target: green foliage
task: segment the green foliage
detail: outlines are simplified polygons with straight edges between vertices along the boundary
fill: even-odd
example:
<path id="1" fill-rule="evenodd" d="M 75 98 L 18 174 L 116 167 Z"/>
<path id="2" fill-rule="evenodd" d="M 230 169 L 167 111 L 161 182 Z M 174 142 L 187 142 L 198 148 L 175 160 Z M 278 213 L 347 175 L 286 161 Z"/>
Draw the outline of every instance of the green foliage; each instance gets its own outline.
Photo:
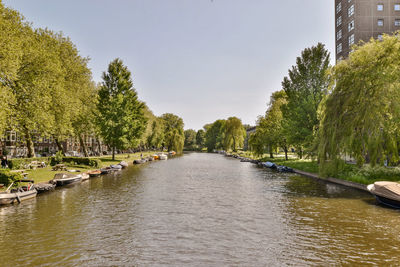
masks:
<path id="1" fill-rule="evenodd" d="M 246 138 L 246 132 L 244 128 L 240 119 L 236 117 L 229 117 L 226 121 L 223 130 L 224 133 L 223 146 L 226 151 L 230 150 L 237 151 L 237 149 L 242 148 L 244 143 L 244 139 Z"/>
<path id="2" fill-rule="evenodd" d="M 52 157 L 51 164 L 53 166 L 62 162 L 63 158 L 63 154 L 62 151 L 58 151 L 54 157 L 54 161 Z"/>
<path id="3" fill-rule="evenodd" d="M 321 109 L 321 126 L 319 148 L 319 157 L 321 164 L 321 171 L 330 167 L 335 173 L 342 172 L 340 166 L 335 164 L 346 154 L 357 160 L 357 164 L 361 166 L 365 163 L 370 163 L 372 167 L 377 164 L 383 165 L 385 161 L 393 164 L 399 160 L 400 114 L 400 42 L 398 37 L 385 35 L 382 41 L 372 39 L 367 43 L 353 47 L 353 51 L 348 59 L 339 62 L 330 72 L 331 84 L 331 94 L 327 96 Z"/>
<path id="4" fill-rule="evenodd" d="M 284 119 L 282 124 L 284 133 L 289 143 L 297 147 L 301 158 L 303 149 L 310 154 L 314 147 L 314 142 L 318 132 L 319 122 L 317 114 L 319 105 L 323 97 L 327 92 L 329 81 L 325 75 L 329 67 L 329 53 L 324 47 L 324 45 L 320 43 L 316 46 L 302 50 L 301 56 L 296 59 L 296 65 L 289 71 L 288 76 L 283 79 L 282 86 L 287 96 L 287 103 L 281 107 Z"/>
<path id="5" fill-rule="evenodd" d="M 184 131 L 185 138 L 184 145 L 185 148 L 193 148 L 195 146 L 196 142 L 196 131 L 192 129 L 189 129 Z"/>
<path id="6" fill-rule="evenodd" d="M 184 131 L 184 124 L 182 119 L 176 115 L 170 113 L 166 113 L 161 116 L 162 120 L 163 120 L 164 130 L 164 141 L 165 145 L 169 151 L 174 150 L 178 153 L 181 153 L 183 150 L 185 138 Z"/>
<path id="7" fill-rule="evenodd" d="M 85 157 L 63 157 L 62 163 L 66 163 L 78 165 L 84 165 L 94 167 L 99 167 L 101 163 L 102 162 L 98 159 L 91 158 Z"/>
<path id="8" fill-rule="evenodd" d="M 103 81 L 98 93 L 99 99 L 97 106 L 99 113 L 97 119 L 97 123 L 102 137 L 106 144 L 113 148 L 113 159 L 115 149 L 125 149 L 137 145 L 146 127 L 146 119 L 144 115 L 144 104 L 139 101 L 136 90 L 134 89 L 130 72 L 120 59 L 116 59 L 108 65 L 108 71 L 103 73 Z"/>
<path id="9" fill-rule="evenodd" d="M 258 118 L 256 130 L 250 137 L 249 141 L 251 149 L 255 155 L 259 156 L 263 154 L 268 151 L 272 155 L 273 151 L 276 151 L 279 146 L 286 150 L 287 150 L 287 139 L 284 134 L 282 126 L 283 118 L 281 107 L 287 103 L 286 97 L 286 93 L 282 90 L 273 93 L 270 100 L 269 106 L 266 112 L 265 116 Z"/>
<path id="10" fill-rule="evenodd" d="M 3 185 L 7 186 L 13 182 L 17 180 L 19 180 L 23 178 L 21 174 L 19 173 L 10 172 L 10 170 L 8 170 L 0 169 L 0 184 L 5 184 Z"/>
<path id="11" fill-rule="evenodd" d="M 197 131 L 196 136 L 196 144 L 199 148 L 203 148 L 205 145 L 205 131 L 201 129 Z"/>
<path id="12" fill-rule="evenodd" d="M 206 125 L 204 127 L 206 131 L 205 136 L 205 145 L 207 148 L 207 152 L 211 152 L 215 149 L 222 149 L 223 147 L 224 133 L 224 128 L 226 121 L 227 120 L 216 120 L 214 123 Z"/>
<path id="13" fill-rule="evenodd" d="M 9 159 L 8 161 L 8 165 L 10 169 L 15 170 L 20 169 L 24 169 L 33 161 L 43 162 L 48 165 L 50 158 L 46 157 L 39 157 L 37 158 L 17 158 Z"/>

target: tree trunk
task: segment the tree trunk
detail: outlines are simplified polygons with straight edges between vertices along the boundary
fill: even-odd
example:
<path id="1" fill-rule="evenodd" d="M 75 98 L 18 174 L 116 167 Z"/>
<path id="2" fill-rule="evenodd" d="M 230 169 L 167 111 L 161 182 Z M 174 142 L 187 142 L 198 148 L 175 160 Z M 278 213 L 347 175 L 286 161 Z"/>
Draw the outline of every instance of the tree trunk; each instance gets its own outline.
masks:
<path id="1" fill-rule="evenodd" d="M 284 146 L 285 158 L 286 162 L 288 159 L 288 150 L 287 146 Z"/>
<path id="2" fill-rule="evenodd" d="M 59 141 L 58 138 L 54 138 L 56 144 L 59 151 L 61 151 L 64 156 L 65 154 L 64 147 L 62 145 Z"/>
<path id="3" fill-rule="evenodd" d="M 270 156 L 270 158 L 274 158 L 273 153 L 273 151 L 272 146 L 269 146 L 268 148 Z"/>
<path id="4" fill-rule="evenodd" d="M 85 157 L 89 157 L 89 156 L 86 144 L 82 136 L 82 134 L 79 134 L 79 138 L 80 144 L 81 146 Z"/>
<path id="5" fill-rule="evenodd" d="M 30 158 L 34 157 L 35 156 L 35 152 L 34 145 L 33 143 L 31 134 L 30 134 L 28 129 L 25 129 L 25 133 L 26 143 L 28 151 L 28 153 L 27 157 Z"/>
<path id="6" fill-rule="evenodd" d="M 113 146 L 112 149 L 112 160 L 115 160 L 115 146 Z"/>
<path id="7" fill-rule="evenodd" d="M 102 154 L 102 148 L 100 139 L 97 137 L 96 138 L 98 143 L 98 147 L 99 151 L 98 151 L 101 156 Z"/>
<path id="8" fill-rule="evenodd" d="M 303 157 L 303 152 L 301 146 L 299 149 L 299 158 L 302 159 Z"/>

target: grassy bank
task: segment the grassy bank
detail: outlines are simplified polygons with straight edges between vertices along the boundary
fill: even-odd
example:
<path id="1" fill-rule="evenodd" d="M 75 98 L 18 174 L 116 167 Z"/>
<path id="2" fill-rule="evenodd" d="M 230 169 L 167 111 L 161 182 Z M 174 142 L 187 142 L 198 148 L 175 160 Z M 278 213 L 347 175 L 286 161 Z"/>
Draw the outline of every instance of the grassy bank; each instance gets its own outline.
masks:
<path id="1" fill-rule="evenodd" d="M 125 154 L 121 154 L 115 155 L 115 160 L 112 160 L 112 156 L 110 155 L 98 157 L 90 157 L 92 158 L 100 160 L 100 166 L 97 168 L 102 168 L 113 164 L 117 164 L 122 161 L 125 161 L 131 164 L 134 159 L 139 159 L 141 154 L 145 157 L 150 156 L 156 152 L 137 152 L 139 153 Z M 46 182 L 53 179 L 54 175 L 61 171 L 52 171 L 52 166 L 48 166 L 44 168 L 40 168 L 33 170 L 26 170 L 27 176 L 29 179 L 33 179 L 37 183 L 42 182 Z M 76 169 L 81 172 L 85 172 L 96 168 L 89 166 L 85 165 L 65 164 L 68 170 Z"/>
<path id="2" fill-rule="evenodd" d="M 400 182 L 400 167 L 387 167 L 377 166 L 373 168 L 369 165 L 365 165 L 362 167 L 358 167 L 357 165 L 349 164 L 345 164 L 343 170 L 337 175 L 332 177 L 345 180 L 367 185 L 373 183 L 377 181 L 391 181 Z M 274 158 L 270 158 L 269 155 L 264 155 L 261 157 L 255 157 L 248 152 L 240 152 L 236 154 L 241 156 L 259 160 L 263 162 L 268 161 L 272 162 L 278 165 L 284 165 L 292 168 L 311 173 L 318 174 L 319 172 L 319 167 L 317 162 L 305 159 L 299 159 L 295 157 L 292 153 L 287 161 L 286 161 L 283 154 L 274 155 Z"/>

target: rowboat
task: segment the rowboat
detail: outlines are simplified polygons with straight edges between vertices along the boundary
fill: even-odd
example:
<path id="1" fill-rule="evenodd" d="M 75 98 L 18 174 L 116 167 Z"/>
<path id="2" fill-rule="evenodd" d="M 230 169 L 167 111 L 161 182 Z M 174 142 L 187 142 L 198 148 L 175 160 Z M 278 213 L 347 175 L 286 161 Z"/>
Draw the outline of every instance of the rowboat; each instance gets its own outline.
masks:
<path id="1" fill-rule="evenodd" d="M 376 198 L 376 200 L 380 203 L 393 208 L 400 209 L 400 184 L 395 182 L 379 181 L 381 182 L 376 182 L 373 184 L 368 185 L 367 188 Z"/>
<path id="2" fill-rule="evenodd" d="M 70 184 L 77 183 L 82 181 L 82 176 L 81 174 L 67 173 L 58 173 L 54 175 L 53 181 L 57 186 L 61 186 Z"/>
<path id="3" fill-rule="evenodd" d="M 87 174 L 91 177 L 96 177 L 101 175 L 102 173 L 102 171 L 100 170 L 91 170 L 93 171 L 88 171 Z"/>
<path id="4" fill-rule="evenodd" d="M 124 161 L 122 161 L 118 164 L 123 168 L 124 168 L 128 167 L 128 163 Z"/>
<path id="5" fill-rule="evenodd" d="M 164 154 L 160 154 L 159 157 L 160 160 L 167 160 L 168 158 L 168 156 Z"/>
<path id="6" fill-rule="evenodd" d="M 35 188 L 33 184 L 35 182 L 32 180 L 19 180 L 14 182 L 28 182 L 28 186 L 23 186 L 16 188 L 12 189 L 10 188 L 14 185 L 13 181 L 9 187 L 8 187 L 6 191 L 2 192 L 0 192 L 0 205 L 11 204 L 15 203 L 16 202 L 20 203 L 20 202 L 28 199 L 35 198 L 37 194 L 37 190 Z"/>

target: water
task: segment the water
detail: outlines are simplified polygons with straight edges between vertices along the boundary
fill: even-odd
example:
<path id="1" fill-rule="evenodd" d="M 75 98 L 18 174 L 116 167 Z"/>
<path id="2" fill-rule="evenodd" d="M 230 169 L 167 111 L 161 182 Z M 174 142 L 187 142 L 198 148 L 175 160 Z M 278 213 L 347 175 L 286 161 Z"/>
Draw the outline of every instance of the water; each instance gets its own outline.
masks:
<path id="1" fill-rule="evenodd" d="M 379 265 L 397 265 L 400 261 L 400 236 L 399 211 L 377 206 L 372 196 L 366 193 L 293 175 L 277 173 L 219 155 L 194 153 L 166 161 L 160 161 L 140 166 L 133 166 L 117 174 L 95 178 L 81 184 L 39 196 L 34 200 L 15 205 L 0 208 L 0 226 L 1 266 L 185 266 L 230 266 Z"/>

